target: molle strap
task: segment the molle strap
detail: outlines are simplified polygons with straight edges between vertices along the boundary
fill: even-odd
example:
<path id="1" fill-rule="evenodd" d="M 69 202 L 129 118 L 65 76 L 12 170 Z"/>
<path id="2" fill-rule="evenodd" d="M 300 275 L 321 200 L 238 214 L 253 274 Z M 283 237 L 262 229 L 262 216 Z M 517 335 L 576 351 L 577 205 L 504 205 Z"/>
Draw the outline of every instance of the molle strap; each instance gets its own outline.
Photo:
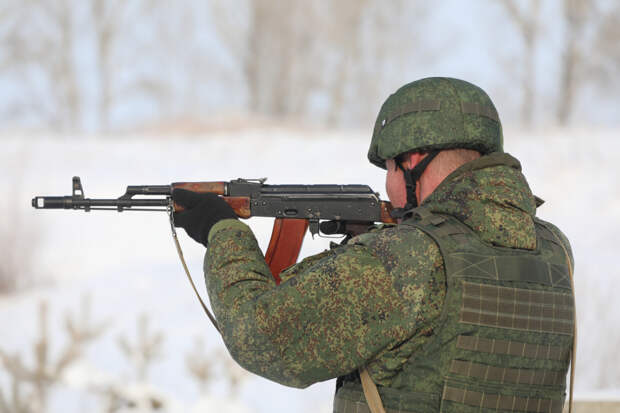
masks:
<path id="1" fill-rule="evenodd" d="M 403 225 L 415 226 L 420 229 L 425 228 L 432 227 L 432 235 L 428 234 L 432 237 L 433 235 L 440 238 L 443 238 L 451 236 L 454 242 L 459 242 L 459 239 L 453 237 L 456 235 L 469 233 L 468 231 L 463 225 L 456 223 L 448 217 L 444 215 L 435 213 L 427 206 L 420 206 L 410 211 L 412 219 L 403 222 Z"/>
<path id="2" fill-rule="evenodd" d="M 477 103 L 467 102 L 462 102 L 461 104 L 462 114 L 472 114 L 482 116 L 495 121 L 495 122 L 499 122 L 499 118 L 497 112 L 493 107 L 486 105 L 481 105 Z"/>
<path id="3" fill-rule="evenodd" d="M 419 101 L 411 102 L 400 106 L 397 110 L 390 113 L 381 121 L 381 127 L 383 128 L 396 119 L 404 115 L 418 112 L 429 111 L 439 111 L 442 103 L 438 100 L 421 100 Z"/>
<path id="4" fill-rule="evenodd" d="M 458 243 L 462 240 L 456 237 L 460 235 L 467 234 L 468 230 L 461 224 L 457 222 L 450 217 L 442 214 L 434 213 L 428 206 L 420 206 L 409 211 L 408 219 L 403 221 L 401 225 L 412 226 L 424 232 L 435 241 L 441 249 L 441 240 L 450 238 L 452 242 Z"/>
<path id="5" fill-rule="evenodd" d="M 499 367 L 477 363 L 471 361 L 453 360 L 450 367 L 450 373 L 465 377 L 504 384 L 521 384 L 533 386 L 563 386 L 566 374 L 564 371 L 555 371 L 543 369 L 532 369 Z"/>
<path id="6" fill-rule="evenodd" d="M 531 359 L 552 360 L 557 360 L 559 361 L 568 359 L 570 351 L 569 346 L 555 346 L 548 344 L 533 344 L 509 340 L 489 339 L 477 336 L 466 336 L 462 335 L 457 338 L 457 348 L 469 351 L 486 353 L 500 355 L 505 355 L 517 357 L 523 357 Z"/>
<path id="7" fill-rule="evenodd" d="M 446 385 L 444 388 L 442 399 L 448 401 L 481 408 L 511 412 L 559 413 L 561 413 L 563 408 L 563 399 L 550 399 L 512 396 L 485 392 L 476 391 L 453 387 Z"/>
<path id="8" fill-rule="evenodd" d="M 571 286 L 567 267 L 563 264 L 554 264 L 542 261 L 538 256 L 519 256 L 509 255 L 491 256 L 460 252 L 448 255 L 446 259 L 448 265 L 453 271 L 452 276 L 457 277 L 483 279 L 503 281 L 531 282 L 569 290 Z"/>
<path id="9" fill-rule="evenodd" d="M 447 217 L 442 215 L 433 213 L 427 206 L 422 206 L 412 210 L 412 215 L 416 221 L 417 224 L 425 227 L 432 226 L 433 228 L 433 233 L 437 236 L 443 238 L 450 236 L 454 236 L 458 234 L 463 234 L 467 231 L 460 225 L 455 223 Z M 458 242 L 459 240 L 453 237 L 453 241 Z"/>
<path id="10" fill-rule="evenodd" d="M 402 219 L 410 215 L 411 213 L 415 208 L 411 207 L 408 203 L 405 207 L 401 208 L 393 208 L 390 212 L 390 216 L 395 219 Z"/>
<path id="11" fill-rule="evenodd" d="M 573 305 L 572 294 L 567 294 L 548 291 L 541 291 L 464 282 L 460 319 L 461 323 L 531 332 L 552 333 L 572 336 L 574 327 L 573 322 Z"/>
<path id="12" fill-rule="evenodd" d="M 433 217 L 435 217 L 435 216 L 428 207 L 419 207 L 412 210 L 414 216 L 418 218 L 419 218 L 420 225 L 421 224 L 428 224 Z"/>
<path id="13" fill-rule="evenodd" d="M 436 411 L 441 399 L 441 394 L 439 390 L 437 393 L 424 393 L 380 386 L 380 396 L 383 402 L 385 413 L 416 413 Z M 342 386 L 337 389 L 334 399 L 333 413 L 372 413 L 372 409 L 367 402 L 367 398 L 361 384 L 348 381 L 345 381 Z"/>

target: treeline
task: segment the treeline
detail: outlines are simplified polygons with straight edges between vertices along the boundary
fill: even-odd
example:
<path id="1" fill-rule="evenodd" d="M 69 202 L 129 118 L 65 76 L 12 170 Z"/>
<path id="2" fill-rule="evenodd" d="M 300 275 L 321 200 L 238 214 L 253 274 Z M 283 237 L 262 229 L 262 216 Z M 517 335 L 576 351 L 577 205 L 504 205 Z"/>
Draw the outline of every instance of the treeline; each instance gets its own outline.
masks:
<path id="1" fill-rule="evenodd" d="M 464 76 L 498 95 L 500 105 L 519 115 L 516 119 L 527 125 L 539 122 L 568 123 L 577 116 L 606 122 L 618 116 L 604 117 L 590 101 L 602 103 L 616 95 L 620 62 L 620 3 L 610 0 L 481 0 L 464 5 L 457 1 L 442 2 L 440 7 L 423 1 L 389 0 L 289 1 L 267 0 L 181 0 L 174 2 L 151 0 L 4 0 L 0 6 L 0 119 L 5 126 L 46 128 L 61 131 L 114 131 L 164 119 L 203 118 L 217 113 L 235 111 L 271 118 L 300 120 L 330 126 L 370 126 L 384 97 L 406 81 L 433 74 Z M 489 51 L 484 60 L 446 64 L 452 54 L 465 48 Z M 473 26 L 458 25 L 461 19 L 473 22 Z M 494 34 L 510 44 L 499 44 Z"/>

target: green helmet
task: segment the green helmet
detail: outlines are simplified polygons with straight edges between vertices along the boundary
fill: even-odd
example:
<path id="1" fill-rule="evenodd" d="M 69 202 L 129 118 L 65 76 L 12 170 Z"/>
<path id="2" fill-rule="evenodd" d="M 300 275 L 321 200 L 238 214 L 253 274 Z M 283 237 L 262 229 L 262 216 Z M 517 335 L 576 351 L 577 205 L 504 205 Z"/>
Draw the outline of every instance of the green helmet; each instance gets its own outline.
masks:
<path id="1" fill-rule="evenodd" d="M 424 151 L 457 148 L 473 149 L 485 154 L 503 150 L 503 140 L 502 129 L 496 109 L 488 95 L 481 88 L 462 80 L 451 78 L 436 77 L 422 79 L 405 85 L 389 97 L 382 106 L 376 121 L 368 156 L 370 162 L 385 169 L 385 160 L 392 159 L 401 154 L 412 151 Z"/>

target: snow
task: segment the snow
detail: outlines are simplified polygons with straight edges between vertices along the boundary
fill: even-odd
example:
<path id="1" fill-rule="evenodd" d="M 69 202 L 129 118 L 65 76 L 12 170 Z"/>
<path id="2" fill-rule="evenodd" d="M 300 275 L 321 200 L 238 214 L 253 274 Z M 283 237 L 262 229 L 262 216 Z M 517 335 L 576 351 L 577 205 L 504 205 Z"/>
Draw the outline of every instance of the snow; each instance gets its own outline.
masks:
<path id="1" fill-rule="evenodd" d="M 15 259 L 33 278 L 34 288 L 0 299 L 0 349 L 9 353 L 21 352 L 26 364 L 34 362 L 31 349 L 38 333 L 38 303 L 44 299 L 49 305 L 51 351 L 55 359 L 66 340 L 64 317 L 66 312 L 80 313 L 82 297 L 90 297 L 92 321 L 108 323 L 104 334 L 90 345 L 82 360 L 67 372 L 50 397 L 49 411 L 83 411 L 87 407 L 99 406 L 99 398 L 87 389 L 116 386 L 138 402 L 149 395 L 160 395 L 166 402 L 166 411 L 223 411 L 224 404 L 230 412 L 318 411 L 330 412 L 335 382 L 320 383 L 303 390 L 291 389 L 248 374 L 235 394 L 225 380 L 227 365 L 221 353 L 223 344 L 200 308 L 185 278 L 171 239 L 166 213 L 53 211 L 32 210 L 29 200 L 36 195 L 69 195 L 72 175 L 80 175 L 86 197 L 120 197 L 127 185 L 160 184 L 182 181 L 269 177 L 268 183 L 366 183 L 385 197 L 383 172 L 366 161 L 369 133 L 290 130 L 273 128 L 189 136 L 125 136 L 81 138 L 35 135 L 4 137 L 4 152 L 0 155 L 1 189 L 5 195 L 0 222 L 5 244 L 1 244 L 5 260 Z M 620 344 L 619 313 L 612 305 L 620 288 L 620 268 L 615 261 L 620 220 L 620 143 L 617 130 L 591 130 L 583 128 L 567 130 L 505 131 L 506 150 L 520 159 L 534 193 L 546 200 L 538 215 L 559 225 L 571 241 L 574 253 L 579 327 L 579 337 L 576 394 L 620 394 L 620 374 L 607 366 L 620 364 L 615 348 Z M 149 316 L 151 331 L 164 333 L 163 356 L 151 364 L 145 381 L 137 380 L 134 369 L 116 344 L 121 335 L 135 341 L 137 320 L 143 313 Z M 214 374 L 203 392 L 185 368 L 185 358 L 197 337 L 205 341 L 204 355 L 213 361 Z M 189 267 L 203 297 L 202 262 L 204 248 L 182 234 L 180 238 Z M 253 218 L 248 221 L 265 250 L 270 236 L 271 220 Z M 329 239 L 306 237 L 302 257 L 327 249 Z M 8 375 L 0 372 L 0 390 L 7 394 L 10 387 Z"/>

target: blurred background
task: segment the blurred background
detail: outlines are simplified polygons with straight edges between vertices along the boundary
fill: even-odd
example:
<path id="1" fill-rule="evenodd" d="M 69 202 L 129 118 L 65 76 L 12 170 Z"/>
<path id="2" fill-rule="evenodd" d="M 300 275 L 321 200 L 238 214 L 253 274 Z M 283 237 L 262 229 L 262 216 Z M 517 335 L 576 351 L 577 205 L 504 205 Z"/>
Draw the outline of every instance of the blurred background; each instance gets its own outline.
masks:
<path id="1" fill-rule="evenodd" d="M 365 159 L 376 114 L 385 98 L 405 83 L 430 75 L 462 78 L 485 88 L 495 103 L 503 122 L 506 150 L 519 158 L 534 192 L 547 201 L 538 215 L 559 225 L 569 237 L 575 254 L 580 335 L 576 387 L 580 399 L 620 400 L 620 359 L 620 312 L 613 306 L 620 283 L 616 244 L 620 227 L 620 98 L 620 3 L 612 0 L 447 0 L 435 5 L 422 1 L 328 0 L 178 0 L 1 0 L 0 9 L 0 188 L 4 196 L 0 204 L 0 412 L 229 411 L 233 412 L 330 411 L 335 382 L 318 383 L 305 390 L 288 389 L 252 375 L 235 366 L 195 300 L 178 263 L 165 214 L 34 211 L 29 202 L 34 195 L 69 195 L 71 176 L 81 175 L 86 197 L 119 197 L 127 184 L 167 184 L 174 181 L 270 177 L 268 183 L 368 183 L 385 198 L 383 173 Z M 183 235 L 182 240 L 189 264 L 202 292 L 202 248 Z M 264 249 L 269 241 L 271 221 L 252 218 L 249 222 Z M 325 249 L 330 240 L 306 238 L 303 257 Z"/>

